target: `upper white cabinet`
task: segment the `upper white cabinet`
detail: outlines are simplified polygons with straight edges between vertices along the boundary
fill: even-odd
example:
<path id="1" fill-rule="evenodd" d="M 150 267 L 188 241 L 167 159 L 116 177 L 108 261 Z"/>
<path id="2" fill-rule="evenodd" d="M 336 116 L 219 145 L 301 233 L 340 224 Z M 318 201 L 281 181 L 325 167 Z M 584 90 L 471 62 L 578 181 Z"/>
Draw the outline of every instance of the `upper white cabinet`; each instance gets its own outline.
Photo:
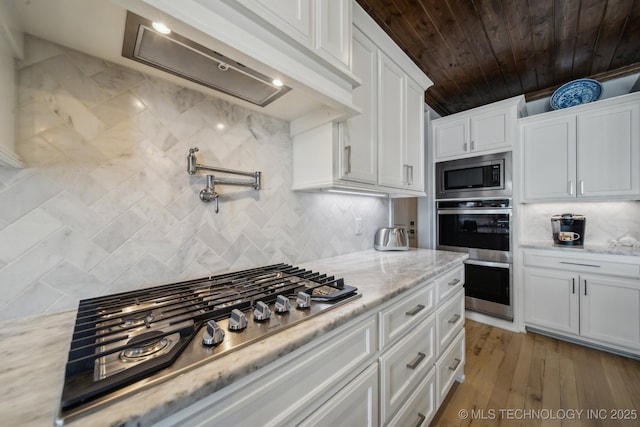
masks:
<path id="1" fill-rule="evenodd" d="M 293 189 L 303 190 L 335 188 L 381 192 L 389 194 L 419 196 L 424 195 L 425 176 L 424 123 L 424 92 L 432 83 L 388 37 L 358 5 L 354 3 L 353 54 L 353 71 L 363 84 L 353 91 L 353 101 L 363 113 L 338 123 L 322 125 L 293 136 L 294 163 L 293 168 Z"/>
<path id="2" fill-rule="evenodd" d="M 351 28 L 352 18 L 351 14 L 352 0 L 224 0 L 230 3 L 236 2 L 241 4 L 285 34 L 313 51 L 324 59 L 337 66 L 350 69 L 351 53 Z"/>
<path id="3" fill-rule="evenodd" d="M 518 137 L 517 126 L 517 119 L 524 114 L 524 96 L 518 96 L 513 98 L 469 110 L 432 121 L 435 155 L 436 161 L 467 157 L 495 152 L 510 150 Z"/>
<path id="4" fill-rule="evenodd" d="M 640 199 L 640 95 L 631 94 L 565 110 L 557 111 L 521 119 L 523 187 L 523 202 L 558 200 L 612 198 Z"/>

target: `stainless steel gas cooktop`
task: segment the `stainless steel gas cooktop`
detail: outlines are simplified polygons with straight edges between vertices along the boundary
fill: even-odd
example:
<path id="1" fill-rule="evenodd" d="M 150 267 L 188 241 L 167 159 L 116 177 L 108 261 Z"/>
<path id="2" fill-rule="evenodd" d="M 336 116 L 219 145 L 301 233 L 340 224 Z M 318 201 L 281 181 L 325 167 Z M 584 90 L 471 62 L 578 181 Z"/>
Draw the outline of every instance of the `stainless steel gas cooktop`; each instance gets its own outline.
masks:
<path id="1" fill-rule="evenodd" d="M 59 424 L 141 389 L 152 385 L 281 331 L 330 309 L 359 297 L 356 287 L 345 285 L 343 280 L 284 264 L 278 264 L 264 267 L 208 277 L 80 301 L 66 369 L 60 409 Z"/>

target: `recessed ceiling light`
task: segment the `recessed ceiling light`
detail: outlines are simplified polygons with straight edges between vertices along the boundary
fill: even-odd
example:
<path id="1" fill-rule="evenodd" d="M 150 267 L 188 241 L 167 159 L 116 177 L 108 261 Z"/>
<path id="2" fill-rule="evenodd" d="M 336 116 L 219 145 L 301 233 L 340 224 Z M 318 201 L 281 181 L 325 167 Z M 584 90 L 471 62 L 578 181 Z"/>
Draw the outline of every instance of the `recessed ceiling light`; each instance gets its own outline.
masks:
<path id="1" fill-rule="evenodd" d="M 277 87 L 281 87 L 283 86 L 283 82 L 279 79 L 278 80 L 277 78 L 272 80 L 272 84 Z"/>
<path id="2" fill-rule="evenodd" d="M 160 22 L 153 22 L 152 25 L 155 30 L 162 34 L 169 34 L 171 31 L 169 27 L 168 27 L 164 24 Z"/>

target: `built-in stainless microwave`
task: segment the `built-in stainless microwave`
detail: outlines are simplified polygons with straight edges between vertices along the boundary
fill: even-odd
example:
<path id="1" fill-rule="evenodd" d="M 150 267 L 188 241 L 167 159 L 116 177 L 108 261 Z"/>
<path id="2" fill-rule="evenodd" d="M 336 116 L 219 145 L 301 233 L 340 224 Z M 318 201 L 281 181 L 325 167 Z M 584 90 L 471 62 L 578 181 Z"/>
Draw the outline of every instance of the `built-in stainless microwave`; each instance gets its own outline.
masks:
<path id="1" fill-rule="evenodd" d="M 511 152 L 498 153 L 436 163 L 436 199 L 457 199 L 507 197 L 512 197 L 512 159 Z"/>

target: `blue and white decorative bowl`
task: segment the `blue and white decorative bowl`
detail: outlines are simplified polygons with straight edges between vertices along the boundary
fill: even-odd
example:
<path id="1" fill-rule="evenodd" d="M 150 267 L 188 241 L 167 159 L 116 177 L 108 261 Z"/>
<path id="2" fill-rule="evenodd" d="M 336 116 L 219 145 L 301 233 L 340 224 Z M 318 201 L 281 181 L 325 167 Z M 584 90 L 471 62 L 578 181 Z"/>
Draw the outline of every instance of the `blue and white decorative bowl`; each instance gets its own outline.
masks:
<path id="1" fill-rule="evenodd" d="M 600 97 L 602 90 L 602 86 L 598 81 L 591 79 L 579 79 L 567 83 L 559 87 L 553 94 L 550 99 L 551 107 L 556 110 L 583 104 L 595 101 Z"/>

